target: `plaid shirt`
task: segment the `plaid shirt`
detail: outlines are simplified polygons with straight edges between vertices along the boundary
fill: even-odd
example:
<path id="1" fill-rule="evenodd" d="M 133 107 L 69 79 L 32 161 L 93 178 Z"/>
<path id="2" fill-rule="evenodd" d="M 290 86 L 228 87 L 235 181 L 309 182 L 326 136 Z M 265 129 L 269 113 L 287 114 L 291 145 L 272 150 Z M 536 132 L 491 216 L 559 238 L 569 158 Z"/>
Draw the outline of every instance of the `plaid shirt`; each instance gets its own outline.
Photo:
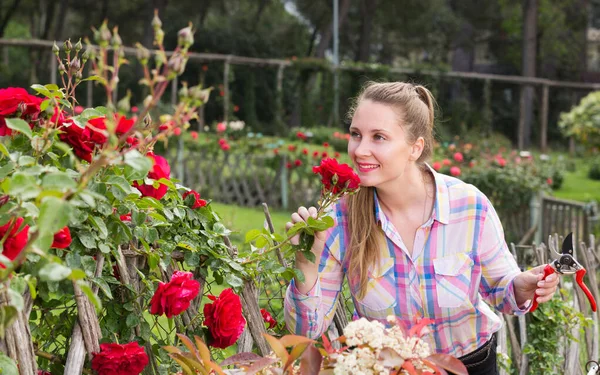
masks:
<path id="1" fill-rule="evenodd" d="M 516 304 L 513 287 L 513 280 L 520 270 L 506 244 L 501 223 L 493 207 L 485 195 L 476 188 L 455 178 L 437 173 L 430 168 L 435 178 L 437 194 L 432 216 L 416 232 L 412 255 L 408 252 L 398 232 L 382 210 L 375 192 L 374 213 L 385 235 L 380 262 L 370 268 L 366 296 L 361 300 L 357 298 L 358 282 L 357 277 L 349 277 L 349 285 L 355 308 L 355 316 L 378 320 L 385 324 L 387 315 L 396 315 L 407 328 L 413 325 L 415 317 L 419 316 L 432 319 L 431 334 L 424 336 L 434 351 L 459 357 L 475 350 L 491 338 L 492 334 L 501 328 L 502 320 L 489 306 L 505 313 L 521 315 L 527 312 L 530 304 L 521 309 Z M 325 247 L 320 260 L 318 280 L 308 294 L 300 294 L 292 280 L 285 298 L 285 319 L 290 332 L 317 338 L 327 329 L 334 316 L 336 304 L 347 268 L 345 253 L 349 237 L 348 233 L 346 205 L 339 201 L 330 214 L 336 222 L 327 232 Z"/>

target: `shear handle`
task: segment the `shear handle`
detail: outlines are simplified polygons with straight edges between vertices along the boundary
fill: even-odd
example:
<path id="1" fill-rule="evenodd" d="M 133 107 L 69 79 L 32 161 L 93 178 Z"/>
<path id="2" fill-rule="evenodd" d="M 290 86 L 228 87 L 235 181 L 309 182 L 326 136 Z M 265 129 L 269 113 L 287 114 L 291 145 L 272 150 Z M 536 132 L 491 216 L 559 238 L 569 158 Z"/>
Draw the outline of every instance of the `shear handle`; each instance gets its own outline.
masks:
<path id="1" fill-rule="evenodd" d="M 583 268 L 579 269 L 581 270 L 576 271 L 576 279 L 577 283 L 582 290 L 585 294 L 590 304 L 592 311 L 595 312 L 597 311 L 597 307 L 596 302 L 593 296 L 590 291 L 584 283 L 583 278 L 587 271 Z"/>
<path id="2" fill-rule="evenodd" d="M 549 264 L 547 264 L 544 268 L 544 275 L 542 279 L 543 280 L 545 280 L 547 276 L 551 274 L 556 272 L 556 270 Z M 538 298 L 537 292 L 534 296 L 532 306 L 530 310 L 530 312 L 532 312 L 536 310 L 538 306 L 537 298 Z M 595 302 L 594 305 L 595 307 Z"/>

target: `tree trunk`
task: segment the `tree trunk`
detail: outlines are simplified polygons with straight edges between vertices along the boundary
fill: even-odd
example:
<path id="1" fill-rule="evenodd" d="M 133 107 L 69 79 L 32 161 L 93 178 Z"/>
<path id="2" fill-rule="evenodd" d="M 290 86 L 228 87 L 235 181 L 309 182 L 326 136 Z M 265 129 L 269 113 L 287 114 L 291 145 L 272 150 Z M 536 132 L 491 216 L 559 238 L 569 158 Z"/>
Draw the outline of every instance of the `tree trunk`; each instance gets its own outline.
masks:
<path id="1" fill-rule="evenodd" d="M 8 23 L 10 19 L 17 9 L 20 2 L 19 0 L 13 0 L 13 1 L 6 11 L 5 14 L 0 14 L 0 37 L 1 39 L 4 35 L 5 30 Z"/>
<path id="2" fill-rule="evenodd" d="M 537 37 L 537 14 L 538 4 L 537 0 L 523 0 L 523 32 L 522 75 L 525 77 L 536 77 L 536 59 Z M 533 110 L 534 88 L 525 84 L 521 89 L 519 132 L 518 143 L 519 149 L 529 148 L 531 143 L 531 132 L 533 117 Z"/>
<path id="3" fill-rule="evenodd" d="M 360 35 L 356 57 L 356 61 L 368 62 L 370 58 L 370 48 L 373 25 L 373 21 L 377 7 L 378 0 L 360 0 L 360 12 L 362 17 L 361 22 L 361 28 Z"/>

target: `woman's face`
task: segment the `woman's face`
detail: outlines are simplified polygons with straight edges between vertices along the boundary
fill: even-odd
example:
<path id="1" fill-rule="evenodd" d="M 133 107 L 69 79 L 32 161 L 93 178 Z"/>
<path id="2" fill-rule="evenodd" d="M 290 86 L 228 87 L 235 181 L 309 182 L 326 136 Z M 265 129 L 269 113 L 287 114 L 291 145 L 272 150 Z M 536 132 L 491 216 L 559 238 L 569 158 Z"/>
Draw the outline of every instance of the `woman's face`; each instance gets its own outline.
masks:
<path id="1" fill-rule="evenodd" d="M 407 136 L 404 127 L 400 125 L 397 113 L 390 106 L 369 100 L 362 100 L 355 111 L 349 131 L 351 136 L 348 146 L 349 155 L 361 180 L 361 186 L 367 186 L 380 187 L 389 183 L 398 182 L 405 172 L 407 167 L 418 159 L 422 151 L 421 140 L 412 145 L 408 143 Z"/>

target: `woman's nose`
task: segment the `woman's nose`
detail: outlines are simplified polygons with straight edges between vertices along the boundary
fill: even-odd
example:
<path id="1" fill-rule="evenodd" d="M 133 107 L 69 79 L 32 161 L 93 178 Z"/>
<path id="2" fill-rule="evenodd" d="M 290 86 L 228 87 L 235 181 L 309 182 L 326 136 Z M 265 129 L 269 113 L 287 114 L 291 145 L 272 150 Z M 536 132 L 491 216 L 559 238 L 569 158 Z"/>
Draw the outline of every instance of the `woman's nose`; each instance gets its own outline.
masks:
<path id="1" fill-rule="evenodd" d="M 369 144 L 367 142 L 360 140 L 362 141 L 358 141 L 354 151 L 355 155 L 360 156 L 369 156 L 371 153 Z"/>

